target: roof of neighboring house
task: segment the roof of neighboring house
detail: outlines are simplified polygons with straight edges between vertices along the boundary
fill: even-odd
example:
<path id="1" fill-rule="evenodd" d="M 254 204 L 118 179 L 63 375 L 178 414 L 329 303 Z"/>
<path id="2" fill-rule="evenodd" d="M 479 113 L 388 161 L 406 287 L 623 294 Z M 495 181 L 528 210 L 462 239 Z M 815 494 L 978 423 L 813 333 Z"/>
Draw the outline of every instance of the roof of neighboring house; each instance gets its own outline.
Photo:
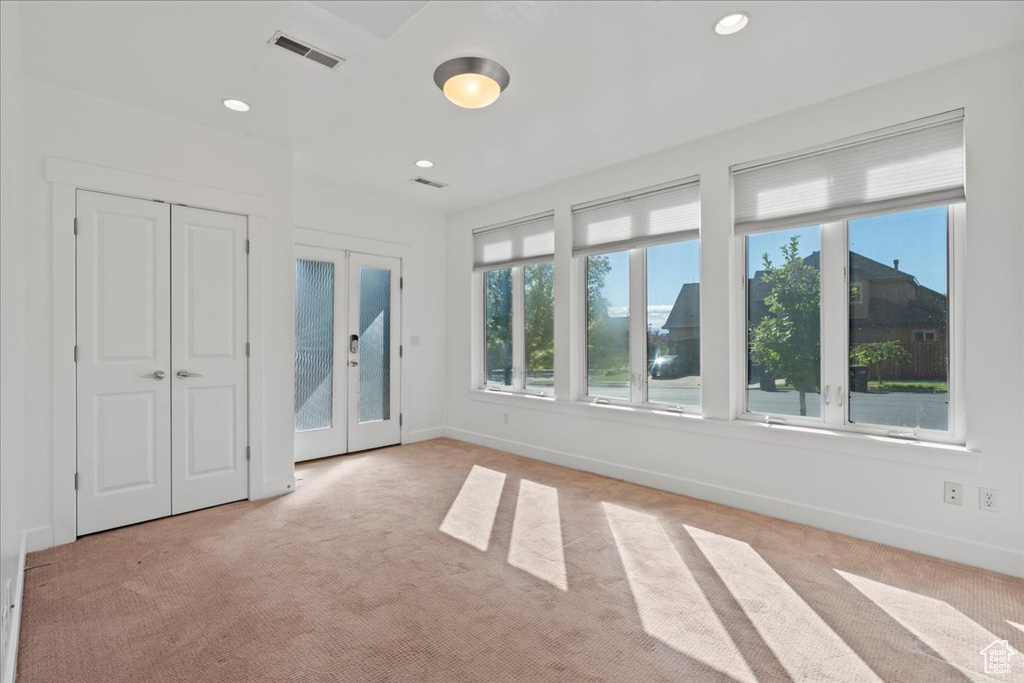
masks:
<path id="1" fill-rule="evenodd" d="M 699 307 L 700 287 L 699 283 L 687 283 L 680 289 L 673 307 L 662 329 L 690 327 L 700 327 Z"/>

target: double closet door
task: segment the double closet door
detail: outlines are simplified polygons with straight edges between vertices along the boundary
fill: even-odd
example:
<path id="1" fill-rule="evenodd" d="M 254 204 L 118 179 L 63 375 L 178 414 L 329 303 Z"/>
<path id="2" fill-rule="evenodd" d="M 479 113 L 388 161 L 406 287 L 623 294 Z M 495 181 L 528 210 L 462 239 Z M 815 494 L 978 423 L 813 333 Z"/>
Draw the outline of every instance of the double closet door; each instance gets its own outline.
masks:
<path id="1" fill-rule="evenodd" d="M 77 530 L 80 535 L 246 498 L 248 494 L 247 440 L 247 217 L 238 215 L 80 190 L 77 194 L 76 246 L 77 256 Z"/>
<path id="2" fill-rule="evenodd" d="M 401 443 L 400 383 L 401 259 L 299 245 L 296 249 L 296 270 L 295 455 L 297 461 L 364 450 Z"/>

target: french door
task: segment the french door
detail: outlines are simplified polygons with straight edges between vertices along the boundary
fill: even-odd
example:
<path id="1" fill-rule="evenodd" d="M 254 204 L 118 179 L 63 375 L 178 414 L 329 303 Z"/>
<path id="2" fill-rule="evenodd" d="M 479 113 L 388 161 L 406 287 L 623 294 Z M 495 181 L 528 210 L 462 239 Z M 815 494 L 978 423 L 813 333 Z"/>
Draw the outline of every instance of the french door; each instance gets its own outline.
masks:
<path id="1" fill-rule="evenodd" d="M 344 349 L 347 281 L 345 277 L 346 261 L 344 251 L 299 246 L 295 248 L 296 260 L 295 383 L 295 460 L 299 461 L 347 452 L 346 386 L 347 376 Z"/>
<path id="2" fill-rule="evenodd" d="M 349 330 L 347 354 L 349 371 L 348 398 L 348 451 L 358 451 L 399 443 L 401 439 L 400 392 L 400 259 L 349 253 Z"/>
<path id="3" fill-rule="evenodd" d="M 247 225 L 246 217 L 94 192 L 77 192 L 77 308 L 77 502 L 79 535 L 245 498 L 248 490 L 247 448 L 246 265 L 245 248 Z"/>
<path id="4" fill-rule="evenodd" d="M 299 461 L 396 444 L 401 442 L 400 377 L 401 263 L 400 259 L 309 247 L 296 247 L 296 332 L 295 459 Z"/>

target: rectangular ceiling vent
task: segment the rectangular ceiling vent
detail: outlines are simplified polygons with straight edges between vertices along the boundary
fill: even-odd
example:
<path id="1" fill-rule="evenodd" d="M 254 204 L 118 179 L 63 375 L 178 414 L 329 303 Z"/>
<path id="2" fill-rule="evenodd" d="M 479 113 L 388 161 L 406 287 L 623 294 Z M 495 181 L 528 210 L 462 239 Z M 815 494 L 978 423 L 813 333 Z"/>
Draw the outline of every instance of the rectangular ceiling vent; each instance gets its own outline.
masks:
<path id="1" fill-rule="evenodd" d="M 330 69 L 336 68 L 344 59 L 303 43 L 278 31 L 274 35 L 269 42 L 270 43 L 322 65 Z"/>
<path id="2" fill-rule="evenodd" d="M 430 180 L 422 177 L 416 177 L 411 181 L 431 187 L 439 189 L 444 188 L 448 186 L 447 184 L 435 181 Z"/>

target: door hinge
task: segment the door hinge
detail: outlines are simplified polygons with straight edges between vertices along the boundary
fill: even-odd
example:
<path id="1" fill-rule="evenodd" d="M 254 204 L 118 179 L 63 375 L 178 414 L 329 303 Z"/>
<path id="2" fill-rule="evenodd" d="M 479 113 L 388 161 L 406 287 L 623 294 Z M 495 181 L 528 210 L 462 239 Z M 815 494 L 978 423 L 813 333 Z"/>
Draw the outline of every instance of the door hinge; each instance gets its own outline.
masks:
<path id="1" fill-rule="evenodd" d="M 403 357 L 404 350 L 404 346 L 402 345 L 400 345 L 399 350 L 399 354 L 400 358 Z"/>
<path id="2" fill-rule="evenodd" d="M 404 277 L 400 277 L 400 289 L 404 289 Z"/>
<path id="3" fill-rule="evenodd" d="M 251 447 L 247 445 L 246 450 L 246 459 L 247 461 L 251 460 Z"/>
<path id="4" fill-rule="evenodd" d="M 245 349 L 245 353 L 247 357 L 249 357 L 251 353 L 251 346 L 250 342 L 246 342 Z"/>
<path id="5" fill-rule="evenodd" d="M 399 418 L 399 422 L 400 428 L 403 424 L 403 414 L 400 413 Z"/>
<path id="6" fill-rule="evenodd" d="M 73 232 L 76 237 L 78 234 L 78 219 L 76 216 L 73 221 Z"/>
<path id="7" fill-rule="evenodd" d="M 79 490 L 79 474 L 76 472 L 74 475 L 74 486 L 75 490 Z"/>
<path id="8" fill-rule="evenodd" d="M 76 344 L 74 347 L 74 362 L 77 363 L 79 359 L 79 348 Z"/>
<path id="9" fill-rule="evenodd" d="M 245 253 L 248 254 L 250 253 L 251 245 L 250 240 L 246 238 L 245 247 Z"/>

